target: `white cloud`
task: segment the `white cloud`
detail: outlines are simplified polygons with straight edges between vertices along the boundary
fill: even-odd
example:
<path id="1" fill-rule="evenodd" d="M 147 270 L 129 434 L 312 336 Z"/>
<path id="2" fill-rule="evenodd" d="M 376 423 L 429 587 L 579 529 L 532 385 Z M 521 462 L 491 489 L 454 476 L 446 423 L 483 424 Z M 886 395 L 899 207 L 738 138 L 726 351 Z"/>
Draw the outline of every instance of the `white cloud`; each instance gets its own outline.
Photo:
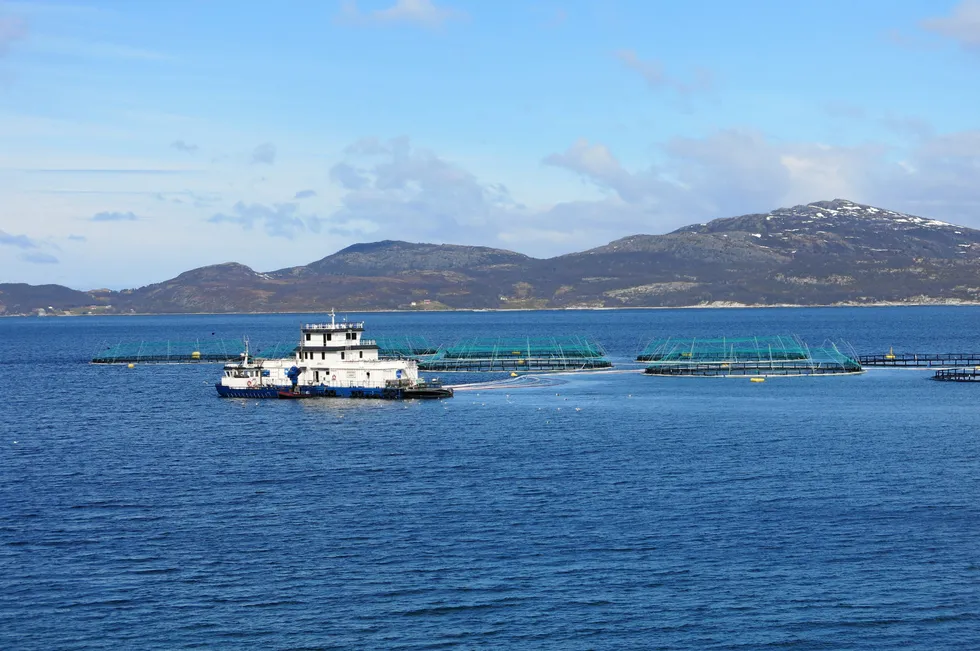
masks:
<path id="1" fill-rule="evenodd" d="M 564 152 L 549 155 L 542 161 L 546 164 L 564 168 L 575 172 L 603 187 L 613 190 L 625 201 L 636 201 L 658 189 L 663 190 L 663 186 L 655 173 L 631 173 L 625 170 L 607 147 L 599 143 L 591 144 L 586 139 L 580 139 Z"/>
<path id="2" fill-rule="evenodd" d="M 714 84 L 713 76 L 709 70 L 702 68 L 695 69 L 693 80 L 689 81 L 667 74 L 663 64 L 656 60 L 643 60 L 632 50 L 624 49 L 616 52 L 616 57 L 624 66 L 640 75 L 651 89 L 658 90 L 669 90 L 674 92 L 682 98 L 687 98 L 694 94 L 711 91 Z"/>
<path id="3" fill-rule="evenodd" d="M 435 238 L 441 241 L 465 241 L 476 244 L 480 238 L 494 238 L 501 221 L 507 219 L 516 208 L 506 189 L 502 186 L 482 183 L 467 170 L 428 151 L 413 148 L 407 138 L 398 138 L 382 144 L 373 139 L 369 152 L 388 152 L 361 169 L 348 162 L 338 163 L 331 171 L 332 178 L 350 191 L 343 196 L 341 207 L 328 220 L 336 227 L 347 228 L 356 223 L 371 225 L 372 230 L 398 232 L 413 238 Z M 348 151 L 366 151 L 355 143 Z"/>
<path id="4" fill-rule="evenodd" d="M 187 153 L 192 153 L 196 152 L 199 148 L 197 145 L 185 142 L 184 140 L 176 140 L 171 143 L 171 147 L 179 151 Z"/>
<path id="5" fill-rule="evenodd" d="M 357 190 L 362 188 L 370 182 L 365 174 L 350 164 L 345 162 L 339 162 L 332 167 L 330 171 L 330 178 L 346 189 L 351 190 Z"/>
<path id="6" fill-rule="evenodd" d="M 924 20 L 921 24 L 923 28 L 952 40 L 967 48 L 980 48 L 980 0 L 964 0 L 954 7 L 950 15 Z"/>
<path id="7" fill-rule="evenodd" d="M 274 164 L 276 158 L 277 150 L 276 146 L 272 143 L 267 142 L 256 146 L 251 155 L 251 162 L 254 164 L 266 164 L 270 165 Z"/>
<path id="8" fill-rule="evenodd" d="M 366 13 L 360 11 L 355 0 L 346 0 L 342 3 L 340 13 L 338 17 L 341 22 L 352 24 L 374 25 L 397 24 L 408 24 L 432 29 L 441 27 L 449 21 L 464 18 L 466 13 L 447 7 L 438 6 L 431 0 L 396 0 L 395 4 L 387 8 L 374 10 Z"/>
<path id="9" fill-rule="evenodd" d="M 5 55 L 12 43 L 25 37 L 27 32 L 26 24 L 21 20 L 17 18 L 9 16 L 0 16 L 0 56 Z"/>
<path id="10" fill-rule="evenodd" d="M 292 239 L 299 233 L 304 231 L 319 232 L 321 219 L 314 215 L 300 215 L 298 204 L 294 203 L 281 203 L 270 206 L 256 203 L 249 204 L 239 201 L 232 207 L 232 214 L 216 213 L 206 221 L 217 224 L 226 223 L 236 224 L 247 230 L 251 230 L 257 224 L 263 227 L 268 236 Z"/>
<path id="11" fill-rule="evenodd" d="M 14 235 L 1 230 L 0 231 L 0 245 L 12 246 L 23 249 L 34 249 L 38 248 L 37 243 L 33 240 L 25 235 Z"/>
<path id="12" fill-rule="evenodd" d="M 133 221 L 139 220 L 140 218 L 132 212 L 117 212 L 106 211 L 97 213 L 91 217 L 91 221 L 96 222 L 110 222 Z"/>
<path id="13" fill-rule="evenodd" d="M 41 252 L 27 252 L 20 256 L 20 260 L 34 264 L 59 264 L 59 259 L 53 255 Z"/>

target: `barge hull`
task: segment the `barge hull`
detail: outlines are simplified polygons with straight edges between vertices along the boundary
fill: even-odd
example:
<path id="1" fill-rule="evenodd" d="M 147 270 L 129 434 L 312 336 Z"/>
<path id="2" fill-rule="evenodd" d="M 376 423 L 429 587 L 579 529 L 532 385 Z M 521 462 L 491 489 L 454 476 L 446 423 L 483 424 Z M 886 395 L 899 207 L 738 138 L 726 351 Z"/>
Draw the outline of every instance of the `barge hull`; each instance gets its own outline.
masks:
<path id="1" fill-rule="evenodd" d="M 436 398 L 448 398 L 454 396 L 451 389 L 372 388 L 364 387 L 343 387 L 307 386 L 299 388 L 299 393 L 304 397 L 329 398 L 369 399 L 397 400 L 423 398 L 427 399 Z M 287 387 L 268 386 L 243 389 L 230 388 L 217 383 L 215 387 L 220 397 L 252 399 L 278 399 L 280 391 L 288 391 Z"/>

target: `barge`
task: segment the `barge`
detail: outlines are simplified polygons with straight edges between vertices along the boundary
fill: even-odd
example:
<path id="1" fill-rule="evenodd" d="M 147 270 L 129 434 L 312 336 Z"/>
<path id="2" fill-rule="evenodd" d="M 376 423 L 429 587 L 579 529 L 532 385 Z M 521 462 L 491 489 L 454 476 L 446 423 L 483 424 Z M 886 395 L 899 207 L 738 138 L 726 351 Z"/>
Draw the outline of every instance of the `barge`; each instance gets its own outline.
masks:
<path id="1" fill-rule="evenodd" d="M 417 361 L 410 359 L 380 359 L 378 342 L 363 337 L 364 322 L 337 321 L 332 312 L 328 323 L 305 323 L 301 328 L 301 339 L 291 358 L 266 359 L 249 357 L 247 342 L 241 361 L 224 365 L 222 378 L 215 386 L 220 397 L 237 398 L 281 399 L 323 397 L 400 400 L 405 399 L 436 399 L 453 397 L 453 390 L 435 382 L 425 382 L 419 378 Z"/>

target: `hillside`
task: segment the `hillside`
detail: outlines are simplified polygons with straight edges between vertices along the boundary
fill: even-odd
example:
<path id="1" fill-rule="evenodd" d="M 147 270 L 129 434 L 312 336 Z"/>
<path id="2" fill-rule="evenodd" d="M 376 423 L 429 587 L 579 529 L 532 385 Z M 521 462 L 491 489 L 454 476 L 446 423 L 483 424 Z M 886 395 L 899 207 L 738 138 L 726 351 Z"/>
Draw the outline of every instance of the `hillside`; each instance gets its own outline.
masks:
<path id="1" fill-rule="evenodd" d="M 0 313 L 30 313 L 39 308 L 76 311 L 86 304 L 117 313 L 256 312 L 376 309 L 623 307 L 683 306 L 709 304 L 792 304 L 813 305 L 843 303 L 980 301 L 980 231 L 843 200 L 833 200 L 695 224 L 664 235 L 632 235 L 594 249 L 543 260 L 495 248 L 386 241 L 353 245 L 310 264 L 262 273 L 233 262 L 188 271 L 168 281 L 121 292 L 79 292 L 58 286 L 0 285 Z"/>

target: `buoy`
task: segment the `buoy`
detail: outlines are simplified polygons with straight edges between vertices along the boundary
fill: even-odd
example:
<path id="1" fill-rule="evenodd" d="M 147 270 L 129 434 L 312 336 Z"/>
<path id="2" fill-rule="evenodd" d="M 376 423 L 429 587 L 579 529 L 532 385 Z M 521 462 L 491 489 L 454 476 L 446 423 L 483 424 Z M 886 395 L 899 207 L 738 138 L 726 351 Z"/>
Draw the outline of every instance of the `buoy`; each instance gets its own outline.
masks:
<path id="1" fill-rule="evenodd" d="M 198 351 L 193 351 L 191 354 L 191 358 L 197 360 L 201 359 L 201 353 Z"/>
<path id="2" fill-rule="evenodd" d="M 135 364 L 131 363 L 129 363 L 128 366 L 129 369 L 133 369 L 135 366 Z"/>
<path id="3" fill-rule="evenodd" d="M 765 378 L 759 377 L 754 377 L 750 379 L 750 382 L 756 383 L 760 383 L 765 382 Z"/>
<path id="4" fill-rule="evenodd" d="M 511 372 L 510 376 L 513 377 L 518 377 L 518 374 L 515 372 Z"/>

